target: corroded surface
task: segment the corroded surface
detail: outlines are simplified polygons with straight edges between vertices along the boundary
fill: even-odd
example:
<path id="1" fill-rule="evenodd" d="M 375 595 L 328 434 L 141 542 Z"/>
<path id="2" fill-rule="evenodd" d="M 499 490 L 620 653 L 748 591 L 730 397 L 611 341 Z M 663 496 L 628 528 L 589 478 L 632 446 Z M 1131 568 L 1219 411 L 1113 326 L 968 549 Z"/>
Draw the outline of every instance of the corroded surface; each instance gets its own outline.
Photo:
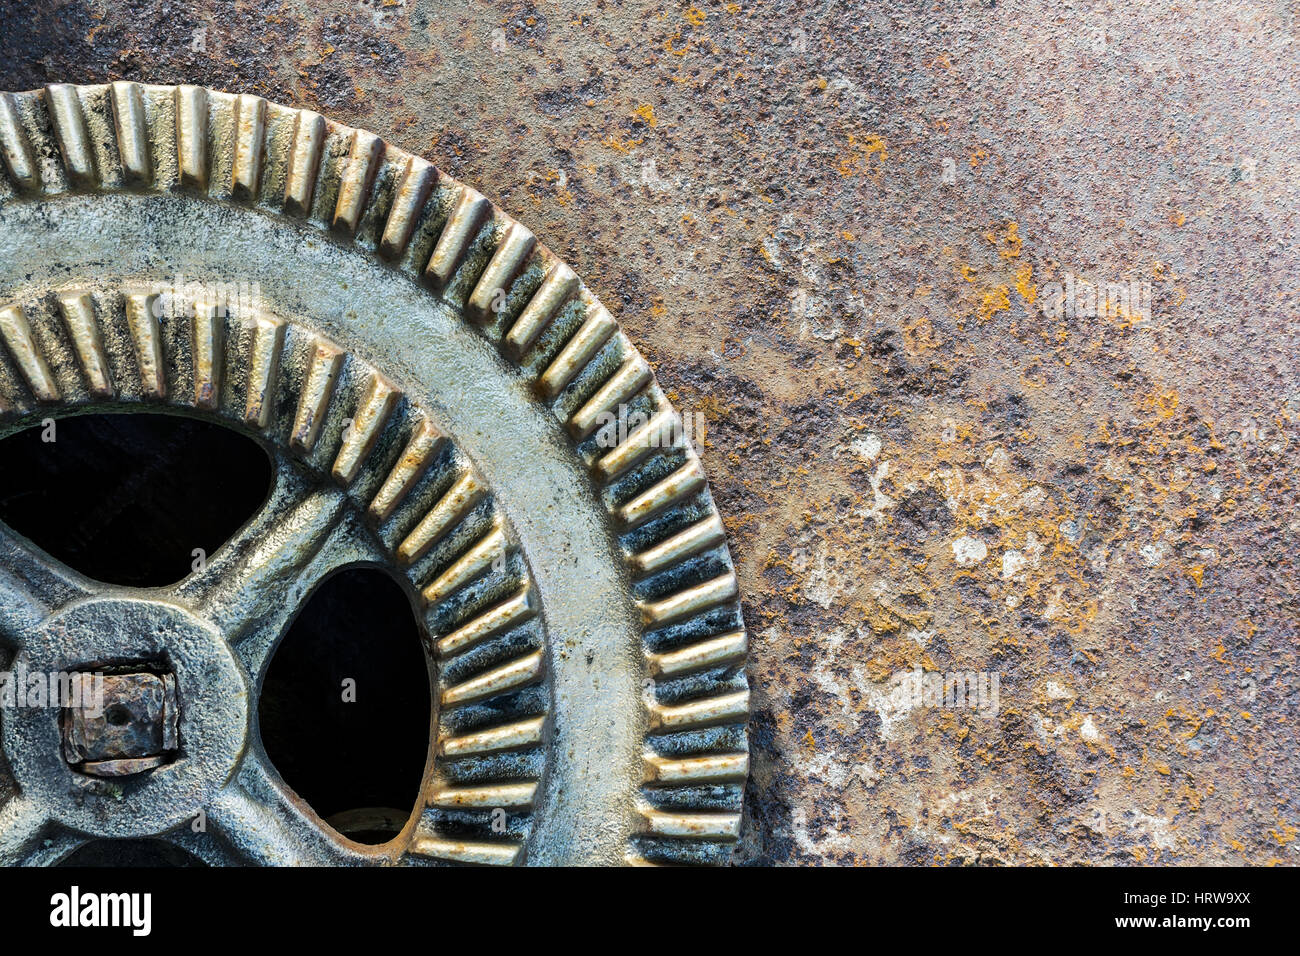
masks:
<path id="1" fill-rule="evenodd" d="M 121 78 L 210 84 L 312 108 L 379 132 L 468 182 L 500 185 L 494 199 L 567 260 L 616 311 L 682 412 L 702 411 L 710 426 L 703 459 L 733 542 L 752 636 L 753 762 L 741 859 L 750 862 L 1297 862 L 1296 568 L 1297 137 L 1300 12 L 1291 4 L 1154 4 L 1110 10 L 1043 4 L 509 4 L 379 2 L 110 4 L 84 0 L 0 11 L 1 89 Z M 899 676 L 915 668 L 1000 674 L 999 714 L 908 707 Z M 1124 309 L 1056 318 L 1042 307 L 1068 275 L 1090 283 L 1149 282 L 1150 317 Z"/>

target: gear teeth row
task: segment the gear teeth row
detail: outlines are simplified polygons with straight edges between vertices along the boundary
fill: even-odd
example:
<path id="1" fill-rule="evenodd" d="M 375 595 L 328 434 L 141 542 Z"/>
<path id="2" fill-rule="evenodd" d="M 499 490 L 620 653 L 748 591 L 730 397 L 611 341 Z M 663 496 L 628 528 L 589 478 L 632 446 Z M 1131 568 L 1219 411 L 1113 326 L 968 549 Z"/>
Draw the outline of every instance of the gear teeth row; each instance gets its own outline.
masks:
<path id="1" fill-rule="evenodd" d="M 6 191 L 29 194 L 124 187 L 195 191 L 297 217 L 374 252 L 462 313 L 511 361 L 571 436 L 618 528 L 645 629 L 645 667 L 655 689 L 647 706 L 646 760 L 710 760 L 746 750 L 747 693 L 743 668 L 744 636 L 735 572 L 698 458 L 651 371 L 607 311 L 568 267 L 479 193 L 369 134 L 252 96 L 116 82 L 108 86 L 51 86 L 35 94 L 0 95 L 0 162 Z M 401 545 L 428 601 L 465 602 L 462 616 L 509 598 L 483 582 L 518 560 L 504 528 L 479 524 L 471 536 L 464 526 L 477 520 L 476 488 L 462 474 L 410 522 L 411 498 L 431 486 L 431 463 L 440 458 L 442 438 L 430 425 L 414 429 L 369 501 L 371 519 L 404 532 Z M 721 862 L 735 827 L 666 822 L 655 813 L 739 813 L 741 782 L 683 783 L 648 774 L 643 794 L 650 809 L 632 821 L 631 859 L 653 862 Z M 141 303 L 128 308 L 140 396 L 157 400 L 183 386 L 198 408 L 223 401 L 217 325 L 195 324 L 193 371 L 184 382 L 164 382 L 158 371 L 167 343 Z M 68 385 L 40 361 L 41 348 L 20 307 L 0 311 L 0 335 L 19 372 L 17 389 L 0 373 L 0 414 L 13 415 L 64 396 Z M 356 482 L 401 399 L 373 382 L 329 471 L 342 484 Z M 347 361 L 326 351 L 315 356 L 297 404 L 292 441 L 303 454 L 316 454 L 337 378 L 348 375 Z M 271 427 L 270 386 L 276 355 L 288 345 L 270 326 L 254 335 L 257 359 L 242 411 L 251 427 Z M 112 387 L 112 368 L 97 368 L 83 303 L 73 302 L 68 331 L 86 380 L 72 386 L 78 401 Z M 681 716 L 663 724 L 657 714 L 720 713 L 697 726 Z M 467 860 L 480 852 L 453 839 L 443 851 Z M 32 148 L 34 141 L 56 141 L 59 155 L 51 162 Z M 463 546 L 450 563 L 430 564 L 453 539 Z M 688 672 L 672 670 L 670 661 L 702 661 Z M 612 428 L 608 422 L 636 416 L 636 428 Z"/>

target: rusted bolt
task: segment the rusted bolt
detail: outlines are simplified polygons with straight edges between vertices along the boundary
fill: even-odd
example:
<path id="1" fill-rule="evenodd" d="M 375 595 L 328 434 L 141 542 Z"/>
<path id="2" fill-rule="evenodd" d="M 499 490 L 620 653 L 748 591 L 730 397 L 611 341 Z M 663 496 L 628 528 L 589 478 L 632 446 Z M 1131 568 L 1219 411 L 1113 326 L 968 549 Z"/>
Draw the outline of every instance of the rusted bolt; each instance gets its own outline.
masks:
<path id="1" fill-rule="evenodd" d="M 64 755 L 69 764 L 79 772 L 93 776 L 114 777 L 143 773 L 172 761 L 178 749 L 178 708 L 175 677 L 170 673 L 135 672 L 104 675 L 77 674 L 75 679 L 82 681 L 84 693 L 79 696 L 80 705 L 66 708 L 63 714 Z M 102 680 L 102 694 L 90 688 Z"/>

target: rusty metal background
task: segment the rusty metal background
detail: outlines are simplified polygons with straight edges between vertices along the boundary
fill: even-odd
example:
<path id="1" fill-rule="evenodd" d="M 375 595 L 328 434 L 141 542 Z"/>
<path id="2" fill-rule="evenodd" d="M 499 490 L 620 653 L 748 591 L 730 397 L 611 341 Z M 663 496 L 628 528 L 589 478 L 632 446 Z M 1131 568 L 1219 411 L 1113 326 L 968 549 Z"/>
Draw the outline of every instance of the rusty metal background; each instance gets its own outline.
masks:
<path id="1" fill-rule="evenodd" d="M 234 3 L 77 0 L 0 8 L 0 89 L 115 79 L 200 83 L 318 109 L 428 157 L 526 222 L 612 306 L 683 413 L 702 412 L 710 425 L 704 461 L 729 530 L 747 603 L 755 716 L 743 862 L 1296 863 L 1298 829 L 1296 513 L 1297 320 L 1298 25 L 1295 2 L 1104 5 L 1033 3 L 441 3 L 346 0 Z M 998 715 L 905 706 L 898 679 L 918 666 L 930 671 L 999 673 Z M 1055 318 L 1042 306 L 1066 280 L 1150 288 L 1149 317 L 1124 310 Z"/>

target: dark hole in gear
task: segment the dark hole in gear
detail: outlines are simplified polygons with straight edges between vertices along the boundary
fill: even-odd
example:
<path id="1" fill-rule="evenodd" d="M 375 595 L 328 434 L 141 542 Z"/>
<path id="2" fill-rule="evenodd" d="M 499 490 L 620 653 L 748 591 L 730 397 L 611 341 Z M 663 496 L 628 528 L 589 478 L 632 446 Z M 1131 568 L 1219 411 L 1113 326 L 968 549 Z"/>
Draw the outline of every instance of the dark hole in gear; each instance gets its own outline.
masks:
<path id="1" fill-rule="evenodd" d="M 131 587 L 158 587 L 174 584 L 192 573 L 197 548 L 210 558 L 258 509 L 268 498 L 273 474 L 269 456 L 256 442 L 220 425 L 178 416 L 140 413 L 67 417 L 52 422 L 53 442 L 45 425 L 34 426 L 0 441 L 0 520 L 59 561 L 95 581 Z"/>
<path id="2" fill-rule="evenodd" d="M 206 867 L 206 863 L 182 848 L 160 840 L 144 839 L 99 839 L 88 842 L 63 859 L 56 865 L 60 867 Z"/>
<path id="3" fill-rule="evenodd" d="M 380 844 L 395 838 L 410 817 L 419 795 L 429 749 L 431 710 L 429 671 L 414 610 L 405 592 L 386 572 L 373 568 L 351 568 L 337 573 L 320 585 L 299 613 L 268 665 L 259 700 L 260 733 L 266 752 L 286 783 L 334 828 L 357 843 Z M 355 687 L 355 701 L 344 700 L 349 688 Z"/>

